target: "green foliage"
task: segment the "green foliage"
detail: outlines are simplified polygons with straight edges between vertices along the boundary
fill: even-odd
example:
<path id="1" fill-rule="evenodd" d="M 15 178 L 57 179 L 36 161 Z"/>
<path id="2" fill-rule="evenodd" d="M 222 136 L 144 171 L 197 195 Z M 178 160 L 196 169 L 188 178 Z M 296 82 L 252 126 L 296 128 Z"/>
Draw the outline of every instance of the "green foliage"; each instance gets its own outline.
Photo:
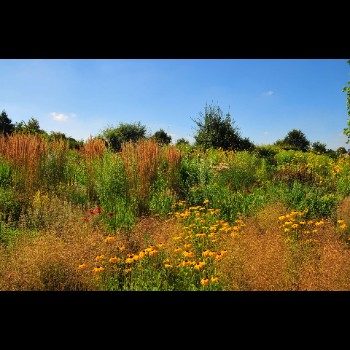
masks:
<path id="1" fill-rule="evenodd" d="M 11 178 L 11 164 L 10 166 L 9 162 L 1 161 L 0 159 L 0 187 L 3 186 L 10 186 L 12 181 Z"/>
<path id="2" fill-rule="evenodd" d="M 326 144 L 319 142 L 321 141 L 317 141 L 313 143 L 312 144 L 312 151 L 316 153 L 323 154 L 327 152 L 326 145 Z"/>
<path id="3" fill-rule="evenodd" d="M 156 180 L 152 186 L 151 194 L 150 198 L 149 207 L 151 213 L 166 217 L 171 210 L 172 206 L 175 202 L 176 198 L 170 187 L 170 186 L 165 176 L 160 172 L 159 172 Z"/>
<path id="4" fill-rule="evenodd" d="M 130 230 L 134 224 L 136 219 L 136 210 L 137 204 L 134 198 L 129 197 L 127 189 L 127 181 L 126 174 L 123 162 L 120 157 L 116 157 L 109 150 L 105 150 L 102 160 L 97 161 L 94 165 L 96 176 L 95 184 L 98 197 L 100 204 L 106 215 L 104 221 L 107 226 L 114 231 L 118 229 L 122 229 L 126 231 Z"/>
<path id="5" fill-rule="evenodd" d="M 33 117 L 32 116 L 26 124 L 24 121 L 22 121 L 20 122 L 15 124 L 15 132 L 20 132 L 32 134 L 43 134 L 47 136 L 47 135 L 46 131 L 45 131 L 40 128 L 39 121 Z"/>
<path id="6" fill-rule="evenodd" d="M 163 144 L 167 145 L 170 144 L 172 139 L 170 135 L 169 135 L 162 129 L 161 129 L 154 133 L 154 135 L 152 136 L 159 144 Z"/>
<path id="7" fill-rule="evenodd" d="M 66 133 L 51 131 L 49 135 L 48 136 L 48 140 L 50 141 L 57 140 L 55 141 L 63 140 L 67 141 L 70 149 L 79 149 L 83 146 L 84 142 L 83 140 L 78 141 L 71 137 L 68 137 L 64 134 Z"/>
<path id="8" fill-rule="evenodd" d="M 11 120 L 8 116 L 5 110 L 4 109 L 0 115 L 0 135 L 5 135 L 12 134 L 15 128 L 14 125 Z"/>
<path id="9" fill-rule="evenodd" d="M 339 147 L 336 151 L 337 155 L 343 155 L 347 153 L 347 149 L 346 151 L 345 147 Z"/>
<path id="10" fill-rule="evenodd" d="M 224 118 L 221 108 L 218 106 L 205 104 L 204 113 L 200 112 L 200 117 L 197 119 L 192 119 L 196 124 L 198 128 L 195 137 L 195 144 L 204 149 L 213 148 L 221 148 L 224 150 L 245 150 L 255 148 L 248 138 L 242 138 L 239 129 L 234 125 L 235 123 L 228 112 Z"/>
<path id="11" fill-rule="evenodd" d="M 334 215 L 338 202 L 339 204 L 340 197 L 332 193 L 328 193 L 325 188 L 319 188 L 298 182 L 299 181 L 294 181 L 292 186 L 287 186 L 283 183 L 277 187 L 279 194 L 279 198 L 282 198 L 288 207 L 299 211 L 308 210 L 307 217 L 314 217 L 318 218 L 327 217 Z"/>
<path id="12" fill-rule="evenodd" d="M 288 149 L 299 150 L 304 152 L 308 150 L 310 146 L 310 142 L 306 137 L 304 133 L 300 130 L 294 129 L 289 132 L 285 138 L 281 140 L 277 140 L 274 145 L 280 146 L 284 149 Z"/>
<path id="13" fill-rule="evenodd" d="M 2 220 L 6 220 L 11 216 L 16 216 L 16 215 L 20 209 L 20 203 L 17 202 L 15 191 L 10 187 L 4 187 L 0 186 L 0 216 L 2 216 Z"/>
<path id="14" fill-rule="evenodd" d="M 146 137 L 146 126 L 142 125 L 139 121 L 138 123 L 120 123 L 118 127 L 114 128 L 113 127 L 109 127 L 104 130 L 100 136 L 108 143 L 112 150 L 116 151 L 120 151 L 121 147 L 124 142 L 128 142 L 130 141 L 135 142 L 145 137 Z"/>
<path id="15" fill-rule="evenodd" d="M 176 146 L 183 145 L 181 144 L 188 145 L 191 143 L 189 141 L 184 138 L 181 138 L 176 141 Z"/>

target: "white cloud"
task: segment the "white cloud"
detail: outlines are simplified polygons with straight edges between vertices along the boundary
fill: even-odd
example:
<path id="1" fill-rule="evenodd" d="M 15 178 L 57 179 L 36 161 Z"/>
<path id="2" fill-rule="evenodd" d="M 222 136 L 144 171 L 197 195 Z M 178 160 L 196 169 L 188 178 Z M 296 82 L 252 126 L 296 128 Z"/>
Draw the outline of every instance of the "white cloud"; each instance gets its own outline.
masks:
<path id="1" fill-rule="evenodd" d="M 268 91 L 263 94 L 267 96 L 271 96 L 275 93 L 271 90 Z"/>
<path id="2" fill-rule="evenodd" d="M 62 113 L 53 112 L 51 113 L 50 114 L 55 121 L 63 122 L 67 120 L 70 117 Z"/>

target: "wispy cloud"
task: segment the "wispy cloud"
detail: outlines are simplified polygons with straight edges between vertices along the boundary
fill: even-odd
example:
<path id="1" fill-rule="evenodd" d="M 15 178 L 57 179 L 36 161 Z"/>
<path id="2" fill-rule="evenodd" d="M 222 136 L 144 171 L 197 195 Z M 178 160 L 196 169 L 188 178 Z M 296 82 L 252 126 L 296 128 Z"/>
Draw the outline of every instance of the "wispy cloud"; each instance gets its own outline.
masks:
<path id="1" fill-rule="evenodd" d="M 55 121 L 63 122 L 69 119 L 69 116 L 62 113 L 53 112 L 51 113 L 50 114 Z"/>
<path id="2" fill-rule="evenodd" d="M 271 96 L 275 93 L 271 90 L 268 91 L 263 94 L 266 96 Z"/>

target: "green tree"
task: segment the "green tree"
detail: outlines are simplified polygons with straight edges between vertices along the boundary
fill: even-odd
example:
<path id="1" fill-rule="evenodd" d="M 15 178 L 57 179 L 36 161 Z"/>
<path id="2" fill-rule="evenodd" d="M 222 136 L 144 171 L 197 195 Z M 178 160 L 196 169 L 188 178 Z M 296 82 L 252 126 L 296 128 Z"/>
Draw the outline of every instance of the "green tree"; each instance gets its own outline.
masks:
<path id="1" fill-rule="evenodd" d="M 31 117 L 26 124 L 24 121 L 22 121 L 20 122 L 15 124 L 15 130 L 16 132 L 20 132 L 32 134 L 43 134 L 47 136 L 48 136 L 46 132 L 47 131 L 42 130 L 40 127 L 39 121 L 33 117 Z"/>
<path id="2" fill-rule="evenodd" d="M 0 135 L 7 135 L 13 133 L 15 129 L 14 125 L 11 120 L 8 116 L 5 110 L 4 109 L 0 115 Z"/>
<path id="3" fill-rule="evenodd" d="M 231 117 L 228 112 L 224 118 L 221 108 L 218 106 L 205 104 L 204 115 L 201 111 L 199 119 L 192 119 L 196 124 L 198 128 L 194 137 L 196 145 L 202 148 L 221 148 L 225 150 L 242 150 L 254 147 L 248 138 L 242 139 L 239 129 L 234 125 L 235 121 L 231 119 Z"/>
<path id="4" fill-rule="evenodd" d="M 317 152 L 315 153 L 325 154 L 327 151 L 326 144 L 319 142 L 321 141 L 317 141 L 313 143 L 312 144 L 312 151 Z"/>
<path id="5" fill-rule="evenodd" d="M 39 121 L 36 119 L 32 117 L 31 117 L 27 123 L 25 129 L 26 129 L 25 131 L 29 133 L 34 134 L 40 133 L 43 131 L 40 128 Z"/>
<path id="6" fill-rule="evenodd" d="M 308 151 L 308 150 L 310 146 L 310 142 L 302 131 L 297 129 L 294 129 L 289 132 L 285 138 L 281 140 L 277 140 L 275 143 L 276 146 L 280 146 L 285 149 L 293 149 L 303 151 Z"/>
<path id="7" fill-rule="evenodd" d="M 130 141 L 135 142 L 141 139 L 146 137 L 146 126 L 142 125 L 139 121 L 138 123 L 120 123 L 118 127 L 114 128 L 115 127 L 108 127 L 101 132 L 103 133 L 99 136 L 104 140 L 105 140 L 114 151 L 120 151 L 122 143 Z"/>
<path id="8" fill-rule="evenodd" d="M 183 144 L 188 145 L 190 144 L 190 142 L 184 138 L 181 138 L 176 141 L 176 146 Z"/>
<path id="9" fill-rule="evenodd" d="M 348 80 L 346 88 L 345 86 L 342 91 L 345 92 L 346 92 L 346 99 L 347 113 L 349 118 L 350 116 L 350 80 L 349 82 Z M 350 119 L 348 119 L 347 122 L 347 127 L 343 129 L 344 134 L 348 137 L 348 140 L 345 142 L 349 144 L 350 142 Z M 347 62 L 350 66 L 350 60 L 349 60 Z"/>
<path id="10" fill-rule="evenodd" d="M 78 141 L 75 139 L 71 137 L 68 137 L 64 134 L 66 133 L 51 131 L 49 135 L 48 136 L 48 141 L 59 140 L 61 139 L 68 142 L 68 145 L 70 149 L 78 149 L 83 146 L 84 142 L 85 141 Z"/>
<path id="11" fill-rule="evenodd" d="M 162 129 L 161 129 L 154 133 L 155 134 L 151 137 L 154 138 L 158 143 L 167 145 L 170 144 L 172 139 L 170 135 L 169 135 Z"/>
<path id="12" fill-rule="evenodd" d="M 339 147 L 336 151 L 337 154 L 339 155 L 343 155 L 347 153 L 347 149 L 346 151 L 345 147 Z"/>

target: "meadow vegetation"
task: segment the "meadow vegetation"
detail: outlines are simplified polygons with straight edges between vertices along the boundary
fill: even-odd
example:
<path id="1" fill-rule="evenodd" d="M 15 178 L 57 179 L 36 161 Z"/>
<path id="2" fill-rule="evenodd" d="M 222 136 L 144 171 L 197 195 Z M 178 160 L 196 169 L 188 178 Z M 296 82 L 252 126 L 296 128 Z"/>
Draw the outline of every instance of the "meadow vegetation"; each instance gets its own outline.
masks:
<path id="1" fill-rule="evenodd" d="M 345 154 L 330 154 L 281 148 L 277 145 L 258 146 L 251 150 L 225 150 L 221 148 L 201 148 L 185 143 L 176 145 L 159 142 L 154 138 L 122 143 L 118 152 L 99 138 L 91 138 L 80 147 L 72 148 L 64 138 L 49 140 L 38 134 L 15 133 L 0 136 L 0 291 L 36 290 L 45 291 L 253 291 L 350 290 L 350 157 Z"/>

